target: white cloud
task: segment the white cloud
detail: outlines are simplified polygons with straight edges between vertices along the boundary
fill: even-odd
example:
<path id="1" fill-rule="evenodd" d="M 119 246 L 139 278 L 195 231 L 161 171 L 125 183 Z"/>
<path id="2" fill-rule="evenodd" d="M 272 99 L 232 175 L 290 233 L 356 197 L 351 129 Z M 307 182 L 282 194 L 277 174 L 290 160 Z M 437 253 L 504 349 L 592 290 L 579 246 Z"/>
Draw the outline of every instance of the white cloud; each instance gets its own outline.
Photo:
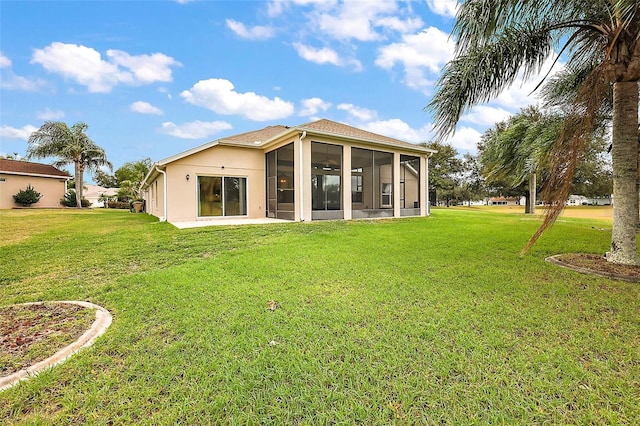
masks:
<path id="1" fill-rule="evenodd" d="M 230 19 L 226 19 L 226 23 L 227 27 L 233 31 L 237 35 L 242 38 L 253 40 L 265 40 L 271 38 L 275 36 L 275 31 L 272 27 L 264 26 L 255 26 L 248 29 L 243 23 Z"/>
<path id="2" fill-rule="evenodd" d="M 191 89 L 183 91 L 181 95 L 188 103 L 206 108 L 220 114 L 231 115 L 239 115 L 255 121 L 265 121 L 289 117 L 294 112 L 294 105 L 277 97 L 270 99 L 252 92 L 240 93 L 235 91 L 233 83 L 225 79 L 213 79 L 202 80 L 195 84 Z"/>
<path id="3" fill-rule="evenodd" d="M 499 107 L 484 105 L 479 105 L 472 108 L 470 112 L 461 117 L 460 122 L 466 122 L 480 126 L 492 127 L 495 123 L 506 120 L 513 113 L 511 112 Z"/>
<path id="4" fill-rule="evenodd" d="M 360 127 L 366 130 L 405 141 L 415 143 L 427 142 L 430 132 L 431 125 L 426 125 L 419 129 L 411 128 L 405 121 L 398 119 L 391 119 L 387 120 L 373 121 L 367 123 L 361 124 Z"/>
<path id="5" fill-rule="evenodd" d="M 317 19 L 318 28 L 323 32 L 339 40 L 348 40 L 353 39 L 361 41 L 372 41 L 380 39 L 381 36 L 374 30 L 372 24 L 385 15 L 389 15 L 395 12 L 397 8 L 396 3 L 388 0 L 371 0 L 367 1 L 351 1 L 339 3 L 337 9 L 329 12 L 320 13 Z"/>
<path id="6" fill-rule="evenodd" d="M 39 111 L 36 116 L 38 119 L 47 121 L 48 120 L 59 120 L 63 118 L 64 118 L 65 114 L 63 111 L 59 110 L 54 111 L 48 108 L 47 108 L 43 111 Z"/>
<path id="7" fill-rule="evenodd" d="M 99 52 L 92 48 L 80 45 L 54 42 L 43 49 L 35 49 L 31 62 L 41 64 L 47 71 L 59 74 L 84 86 L 91 92 L 107 93 L 111 91 L 113 87 L 119 84 L 138 85 L 148 84 L 159 81 L 166 82 L 173 80 L 171 66 L 181 66 L 179 62 L 172 58 L 160 53 L 133 56 L 119 50 L 108 50 L 106 55 L 109 60 L 104 60 Z"/>
<path id="8" fill-rule="evenodd" d="M 168 82 L 172 81 L 172 66 L 181 66 L 181 63 L 177 61 L 173 58 L 161 53 L 145 54 L 132 56 L 123 51 L 110 49 L 112 50 L 107 50 L 107 57 L 111 58 L 113 63 L 129 70 L 133 75 L 134 84 L 147 84 L 157 82 Z"/>
<path id="9" fill-rule="evenodd" d="M 10 139 L 20 139 L 27 140 L 34 131 L 38 130 L 38 128 L 34 126 L 30 125 L 26 125 L 21 128 L 16 128 L 9 126 L 3 125 L 0 129 L 0 137 Z"/>
<path id="10" fill-rule="evenodd" d="M 286 9 L 291 5 L 307 6 L 310 5 L 321 8 L 329 8 L 338 3 L 338 0 L 269 0 L 267 4 L 267 15 L 270 17 L 275 17 L 279 15 Z"/>
<path id="11" fill-rule="evenodd" d="M 297 42 L 293 44 L 300 57 L 308 61 L 314 62 L 320 64 L 328 63 L 340 66 L 341 64 L 340 59 L 336 51 L 332 49 L 328 48 L 324 48 L 316 49 L 310 46 L 305 45 Z"/>
<path id="12" fill-rule="evenodd" d="M 362 65 L 357 59 L 350 59 L 346 60 L 341 58 L 335 50 L 327 47 L 316 49 L 310 46 L 297 42 L 293 44 L 299 56 L 308 61 L 320 64 L 332 64 L 341 67 L 352 66 L 355 71 L 362 71 Z"/>
<path id="13" fill-rule="evenodd" d="M 314 116 L 320 111 L 327 111 L 333 104 L 325 101 L 317 97 L 313 97 L 315 98 L 303 99 L 301 102 L 301 108 L 297 115 L 302 116 L 306 116 L 304 117 Z"/>
<path id="14" fill-rule="evenodd" d="M 137 112 L 143 114 L 163 115 L 163 111 L 161 109 L 154 106 L 147 102 L 141 101 L 137 101 L 132 103 L 129 107 L 130 111 Z"/>
<path id="15" fill-rule="evenodd" d="M 375 23 L 375 25 L 378 26 L 405 34 L 406 33 L 410 33 L 416 31 L 424 26 L 422 19 L 418 17 L 402 20 L 395 16 L 388 16 L 378 19 Z"/>
<path id="16" fill-rule="evenodd" d="M 7 68 L 11 67 L 12 63 L 10 59 L 7 57 L 1 52 L 0 53 L 0 68 Z"/>
<path id="17" fill-rule="evenodd" d="M 34 92 L 37 91 L 46 86 L 46 82 L 43 80 L 35 78 L 30 78 L 19 76 L 14 74 L 11 68 L 12 66 L 12 61 L 0 51 L 0 69 L 6 69 L 1 78 L 0 79 L 0 87 L 4 89 Z"/>
<path id="18" fill-rule="evenodd" d="M 376 111 L 346 103 L 344 103 L 337 105 L 337 109 L 342 110 L 347 112 L 349 116 L 353 118 L 364 122 L 373 120 L 378 117 Z"/>
<path id="19" fill-rule="evenodd" d="M 455 17 L 457 10 L 457 0 L 427 0 L 428 8 L 433 12 L 439 15 L 447 17 Z"/>
<path id="20" fill-rule="evenodd" d="M 475 129 L 470 127 L 463 126 L 458 128 L 454 134 L 444 141 L 445 143 L 449 143 L 458 150 L 461 150 L 475 152 L 477 149 L 477 144 L 480 140 L 482 133 Z"/>
<path id="21" fill-rule="evenodd" d="M 161 132 L 183 139 L 201 139 L 210 137 L 222 131 L 231 129 L 233 127 L 229 123 L 222 121 L 205 122 L 199 121 L 194 121 L 177 125 L 171 122 L 166 122 L 162 123 Z"/>
<path id="22" fill-rule="evenodd" d="M 444 65 L 453 57 L 455 44 L 449 39 L 449 35 L 434 27 L 430 27 L 417 34 L 404 35 L 401 42 L 390 44 L 379 49 L 375 64 L 383 69 L 390 70 L 397 64 L 403 65 L 405 73 L 405 84 L 414 89 L 425 91 L 432 86 L 432 81 L 427 78 L 426 71 L 430 72 L 434 76 L 439 74 Z"/>
<path id="23" fill-rule="evenodd" d="M 30 92 L 34 92 L 38 91 L 47 86 L 47 84 L 43 79 L 33 78 L 33 79 L 21 76 L 17 76 L 10 71 L 0 79 L 0 87 L 4 89 L 11 90 L 25 91 Z"/>

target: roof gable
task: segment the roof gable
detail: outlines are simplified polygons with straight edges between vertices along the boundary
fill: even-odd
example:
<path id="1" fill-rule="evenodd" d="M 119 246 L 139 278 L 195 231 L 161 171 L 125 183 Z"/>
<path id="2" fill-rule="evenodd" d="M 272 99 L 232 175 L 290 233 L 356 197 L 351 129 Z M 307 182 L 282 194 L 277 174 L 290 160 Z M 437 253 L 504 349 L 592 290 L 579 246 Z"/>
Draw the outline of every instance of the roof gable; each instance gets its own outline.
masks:
<path id="1" fill-rule="evenodd" d="M 12 174 L 34 175 L 69 178 L 68 173 L 60 170 L 51 165 L 24 161 L 7 159 L 0 159 L 0 172 Z"/>
<path id="2" fill-rule="evenodd" d="M 316 121 L 297 126 L 298 130 L 317 131 L 323 133 L 333 134 L 339 137 L 344 136 L 355 139 L 359 139 L 393 145 L 395 146 L 416 149 L 418 145 L 406 142 L 401 140 L 378 134 L 351 126 L 326 119 L 321 119 Z"/>

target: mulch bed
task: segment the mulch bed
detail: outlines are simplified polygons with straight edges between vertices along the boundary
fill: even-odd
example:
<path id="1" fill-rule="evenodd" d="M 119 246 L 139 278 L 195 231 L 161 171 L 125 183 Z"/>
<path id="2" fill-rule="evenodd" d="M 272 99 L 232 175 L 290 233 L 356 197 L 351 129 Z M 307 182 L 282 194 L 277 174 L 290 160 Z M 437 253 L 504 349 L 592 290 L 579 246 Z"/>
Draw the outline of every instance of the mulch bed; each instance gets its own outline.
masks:
<path id="1" fill-rule="evenodd" d="M 609 278 L 631 282 L 640 282 L 640 266 L 625 265 L 615 264 L 607 261 L 604 256 L 592 254 L 573 254 L 561 254 L 547 259 L 547 260 L 569 268 L 579 272 L 602 276 Z"/>
<path id="2" fill-rule="evenodd" d="M 78 305 L 67 303 L 43 303 L 45 304 L 17 305 L 0 307 L 0 377 L 7 376 L 47 358 L 54 354 L 59 350 L 74 342 L 85 332 L 90 328 L 95 318 L 95 311 Z"/>

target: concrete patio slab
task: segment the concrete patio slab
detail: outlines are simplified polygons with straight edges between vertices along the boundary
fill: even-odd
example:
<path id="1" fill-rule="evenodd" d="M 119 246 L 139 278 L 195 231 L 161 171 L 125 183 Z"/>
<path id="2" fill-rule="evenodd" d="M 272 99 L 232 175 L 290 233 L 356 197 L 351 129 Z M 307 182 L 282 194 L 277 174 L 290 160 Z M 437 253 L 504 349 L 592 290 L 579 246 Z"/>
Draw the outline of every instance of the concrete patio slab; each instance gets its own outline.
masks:
<path id="1" fill-rule="evenodd" d="M 254 219 L 246 218 L 213 218 L 211 219 L 205 219 L 196 221 L 184 222 L 169 222 L 173 225 L 180 229 L 213 226 L 229 226 L 252 225 L 257 225 L 277 223 L 290 223 L 291 221 L 281 219 L 269 218 L 258 218 Z"/>

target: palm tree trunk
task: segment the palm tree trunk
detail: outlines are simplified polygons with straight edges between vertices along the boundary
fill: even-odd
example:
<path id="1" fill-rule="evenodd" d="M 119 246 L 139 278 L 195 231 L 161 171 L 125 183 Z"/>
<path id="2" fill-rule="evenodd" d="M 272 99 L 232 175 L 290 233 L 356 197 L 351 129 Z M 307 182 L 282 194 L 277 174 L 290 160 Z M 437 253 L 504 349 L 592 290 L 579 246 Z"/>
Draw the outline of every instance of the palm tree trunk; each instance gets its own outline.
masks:
<path id="1" fill-rule="evenodd" d="M 81 202 L 82 198 L 83 190 L 83 169 L 79 161 L 75 161 L 75 180 L 76 204 L 77 208 L 81 208 L 82 206 Z"/>
<path id="2" fill-rule="evenodd" d="M 536 173 L 534 170 L 529 177 L 529 201 L 530 205 L 529 212 L 531 214 L 536 214 L 536 194 L 537 178 Z"/>
<path id="3" fill-rule="evenodd" d="M 636 237 L 636 230 L 638 219 L 639 200 L 637 190 L 638 164 L 638 82 L 615 82 L 614 86 L 613 139 L 612 156 L 613 164 L 613 189 L 614 195 L 613 224 L 611 250 L 607 257 L 609 261 L 622 264 L 639 265 L 640 261 L 637 254 Z"/>

